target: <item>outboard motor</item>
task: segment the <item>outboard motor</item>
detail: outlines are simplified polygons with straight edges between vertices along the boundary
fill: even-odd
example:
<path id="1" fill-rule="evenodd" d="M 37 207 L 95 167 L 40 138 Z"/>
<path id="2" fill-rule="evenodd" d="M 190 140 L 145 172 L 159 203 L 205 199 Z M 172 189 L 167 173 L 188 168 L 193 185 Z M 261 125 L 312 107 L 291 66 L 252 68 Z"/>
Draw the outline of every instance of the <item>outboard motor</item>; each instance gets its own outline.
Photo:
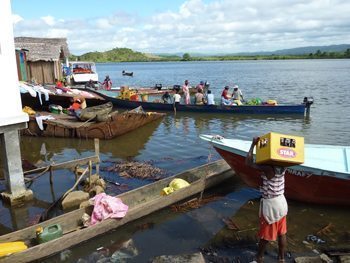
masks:
<path id="1" fill-rule="evenodd" d="M 181 91 L 180 90 L 181 86 L 179 85 L 173 85 L 173 90 Z"/>
<path id="2" fill-rule="evenodd" d="M 311 105 L 314 103 L 313 97 L 304 97 L 303 102 L 304 105 L 305 103 L 306 107 L 306 114 L 309 114 L 310 112 Z"/>
<path id="3" fill-rule="evenodd" d="M 155 90 L 156 88 L 159 92 L 162 88 L 162 84 L 155 84 Z"/>

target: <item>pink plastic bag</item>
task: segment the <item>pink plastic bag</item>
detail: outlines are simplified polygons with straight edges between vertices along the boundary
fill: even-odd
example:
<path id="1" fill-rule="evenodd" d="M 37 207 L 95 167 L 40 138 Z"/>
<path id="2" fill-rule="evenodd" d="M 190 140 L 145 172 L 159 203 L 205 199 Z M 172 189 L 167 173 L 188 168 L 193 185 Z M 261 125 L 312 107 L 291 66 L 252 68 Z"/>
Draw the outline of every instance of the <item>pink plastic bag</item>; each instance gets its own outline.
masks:
<path id="1" fill-rule="evenodd" d="M 108 218 L 123 218 L 126 214 L 128 210 L 128 206 L 123 203 L 120 198 L 113 197 L 105 194 L 106 193 L 100 193 L 93 198 L 91 199 L 94 203 L 94 208 L 91 217 L 91 225 L 97 224 L 96 223 Z"/>

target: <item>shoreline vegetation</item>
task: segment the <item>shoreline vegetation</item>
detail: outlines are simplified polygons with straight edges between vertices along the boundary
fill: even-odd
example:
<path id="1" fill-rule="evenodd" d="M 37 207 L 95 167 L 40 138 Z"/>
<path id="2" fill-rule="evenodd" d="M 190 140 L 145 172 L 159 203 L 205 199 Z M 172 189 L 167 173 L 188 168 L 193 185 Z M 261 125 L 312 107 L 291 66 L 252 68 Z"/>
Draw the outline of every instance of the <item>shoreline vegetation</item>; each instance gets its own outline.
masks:
<path id="1" fill-rule="evenodd" d="M 280 54 L 258 55 L 207 55 L 209 56 L 201 55 L 192 55 L 189 53 L 185 53 L 182 55 L 157 55 L 138 52 L 127 48 L 115 48 L 111 50 L 103 52 L 91 52 L 83 54 L 79 56 L 71 55 L 69 60 L 76 61 L 110 62 L 149 62 L 194 61 L 222 61 L 245 60 L 278 60 L 301 59 L 343 59 L 350 58 L 350 47 L 344 51 L 336 52 L 329 52 L 318 50 L 313 53 L 293 55 L 289 54 L 284 55 Z"/>

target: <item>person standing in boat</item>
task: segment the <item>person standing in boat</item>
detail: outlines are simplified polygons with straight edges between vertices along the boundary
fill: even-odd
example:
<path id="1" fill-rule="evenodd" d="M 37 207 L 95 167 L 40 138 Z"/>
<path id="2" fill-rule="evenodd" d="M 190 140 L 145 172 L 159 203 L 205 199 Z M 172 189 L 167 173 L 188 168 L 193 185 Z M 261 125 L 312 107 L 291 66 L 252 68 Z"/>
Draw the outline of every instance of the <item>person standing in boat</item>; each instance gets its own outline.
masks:
<path id="1" fill-rule="evenodd" d="M 204 81 L 200 81 L 200 82 L 196 87 L 197 92 L 201 90 L 203 91 L 204 89 Z"/>
<path id="2" fill-rule="evenodd" d="M 257 257 L 257 263 L 263 262 L 263 257 L 267 244 L 271 241 L 278 239 L 278 256 L 279 262 L 284 262 L 284 257 L 287 241 L 286 242 L 287 224 L 286 218 L 288 211 L 288 207 L 287 202 L 284 196 L 285 180 L 284 175 L 287 168 L 270 165 L 260 165 L 253 162 L 253 153 L 254 147 L 259 143 L 259 137 L 254 137 L 245 161 L 246 165 L 254 169 L 261 171 L 262 185 L 260 191 L 262 192 L 262 196 L 260 204 L 259 215 L 260 228 L 258 233 L 259 241 Z"/>
<path id="3" fill-rule="evenodd" d="M 185 80 L 183 87 L 182 85 L 182 89 L 184 96 L 184 100 L 185 104 L 190 104 L 190 90 L 191 86 L 189 85 L 189 81 L 187 80 Z"/>
<path id="4" fill-rule="evenodd" d="M 112 86 L 112 82 L 109 77 L 109 75 L 106 75 L 106 76 L 102 84 L 104 89 L 107 90 L 111 90 Z"/>
<path id="5" fill-rule="evenodd" d="M 177 89 L 175 89 L 175 94 L 173 96 L 174 106 L 176 109 L 176 106 L 180 104 L 181 99 L 181 95 L 179 94 L 179 90 Z"/>

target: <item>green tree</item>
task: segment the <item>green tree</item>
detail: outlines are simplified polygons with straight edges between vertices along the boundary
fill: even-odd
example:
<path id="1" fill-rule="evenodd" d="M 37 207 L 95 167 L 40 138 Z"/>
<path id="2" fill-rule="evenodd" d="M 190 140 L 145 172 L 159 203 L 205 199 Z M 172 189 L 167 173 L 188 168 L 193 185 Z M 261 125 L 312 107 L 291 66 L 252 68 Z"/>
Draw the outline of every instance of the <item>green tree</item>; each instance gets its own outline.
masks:
<path id="1" fill-rule="evenodd" d="M 350 48 L 348 48 L 345 52 L 345 54 L 344 52 L 345 57 L 350 58 Z"/>
<path id="2" fill-rule="evenodd" d="M 182 59 L 183 61 L 187 61 L 191 60 L 191 57 L 189 53 L 184 53 Z"/>

